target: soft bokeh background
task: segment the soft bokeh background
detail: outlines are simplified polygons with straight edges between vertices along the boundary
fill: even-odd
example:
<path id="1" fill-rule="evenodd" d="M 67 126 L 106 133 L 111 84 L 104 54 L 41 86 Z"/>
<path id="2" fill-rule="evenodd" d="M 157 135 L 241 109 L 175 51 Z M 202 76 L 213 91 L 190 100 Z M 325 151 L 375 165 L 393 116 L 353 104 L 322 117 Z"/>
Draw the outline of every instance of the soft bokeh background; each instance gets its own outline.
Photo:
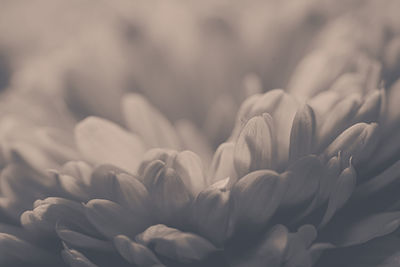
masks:
<path id="1" fill-rule="evenodd" d="M 268 89 L 285 86 L 289 74 L 300 57 L 307 51 L 309 43 L 326 22 L 358 5 L 360 1 L 354 0 L 341 1 L 340 5 L 333 0 L 241 1 L 152 1 L 36 0 L 1 0 L 0 19 L 0 87 L 40 87 L 44 90 L 65 89 L 69 97 L 86 103 L 75 103 L 76 112 L 94 112 L 104 116 L 117 117 L 112 105 L 123 91 L 130 90 L 142 92 L 172 119 L 188 117 L 202 122 L 208 109 L 220 94 L 228 94 L 239 101 L 244 97 L 241 87 L 246 74 L 255 73 L 260 77 L 263 88 Z M 97 106 L 108 107 L 99 110 Z"/>

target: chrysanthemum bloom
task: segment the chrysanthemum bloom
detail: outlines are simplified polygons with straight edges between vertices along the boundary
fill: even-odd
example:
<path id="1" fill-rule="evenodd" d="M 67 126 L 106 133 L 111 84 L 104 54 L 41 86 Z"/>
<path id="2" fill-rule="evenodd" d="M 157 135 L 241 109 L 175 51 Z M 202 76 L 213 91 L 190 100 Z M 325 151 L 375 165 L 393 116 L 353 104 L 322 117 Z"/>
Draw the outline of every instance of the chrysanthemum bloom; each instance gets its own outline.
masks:
<path id="1" fill-rule="evenodd" d="M 189 122 L 180 121 L 175 128 L 141 96 L 133 94 L 126 96 L 123 101 L 122 106 L 126 116 L 126 123 L 133 133 L 126 130 L 112 122 L 99 118 L 92 117 L 85 120 L 76 127 L 75 144 L 71 143 L 66 144 L 64 139 L 56 140 L 63 137 L 57 130 L 52 136 L 46 131 L 38 130 L 43 122 L 31 126 L 19 117 L 15 118 L 11 117 L 3 119 L 2 139 L 3 153 L 5 155 L 4 168 L 1 176 L 2 210 L 5 214 L 1 230 L 8 236 L 16 231 L 22 231 L 15 222 L 23 210 L 31 209 L 34 200 L 48 196 L 64 196 L 60 187 L 58 178 L 46 175 L 46 168 L 59 169 L 59 164 L 72 159 L 78 160 L 83 157 L 96 166 L 105 163 L 114 164 L 135 174 L 144 152 L 152 147 L 160 147 L 180 149 L 187 145 L 198 152 L 205 158 L 210 157 L 207 143 Z M 19 253 L 12 253 L 0 259 L 5 260 L 19 260 L 16 264 L 26 261 L 29 262 L 30 256 L 21 258 Z M 75 146 L 80 147 L 81 155 L 76 152 Z M 4 245 L 5 249 L 9 244 L 6 237 Z M 84 199 L 88 200 L 93 197 L 89 195 Z M 47 126 L 52 124 L 46 120 Z M 38 257 L 32 257 L 37 261 Z"/>
<path id="2" fill-rule="evenodd" d="M 54 251 L 61 251 L 64 244 L 63 257 L 68 264 L 86 266 L 130 263 L 140 266 L 166 265 L 233 266 L 311 266 L 317 259 L 322 250 L 334 246 L 344 246 L 362 243 L 393 230 L 383 226 L 395 224 L 400 215 L 396 213 L 375 214 L 371 217 L 354 219 L 345 231 L 339 231 L 333 238 L 322 235 L 336 213 L 344 206 L 356 188 L 356 173 L 353 167 L 368 157 L 374 147 L 377 134 L 377 122 L 381 115 L 383 91 L 372 90 L 367 96 L 338 99 L 328 111 L 315 100 L 315 104 L 300 104 L 298 100 L 280 90 L 253 96 L 244 103 L 238 115 L 238 122 L 229 142 L 221 145 L 214 158 L 210 174 L 206 175 L 200 160 L 194 152 L 155 148 L 142 155 L 145 146 L 175 144 L 169 127 L 153 128 L 164 124 L 155 112 L 150 114 L 146 107 L 140 117 L 140 98 L 134 95 L 135 105 L 130 106 L 137 112 L 127 112 L 127 122 L 133 134 L 110 122 L 97 118 L 87 118 L 75 128 L 75 141 L 82 155 L 89 162 L 70 162 L 54 174 L 58 187 L 59 196 L 36 201 L 33 210 L 25 212 L 21 217 L 21 222 L 27 232 L 42 241 L 42 249 L 51 244 Z M 361 225 L 369 231 L 351 231 Z M 371 88 L 376 87 L 376 81 L 371 81 Z M 143 136 L 144 143 L 135 134 Z M 316 235 L 319 228 L 321 237 Z"/>
<path id="3" fill-rule="evenodd" d="M 14 262 L 15 257 L 19 259 L 23 253 L 27 263 L 34 259 L 39 265 L 48 262 L 48 258 L 57 258 L 31 244 L 26 240 L 32 240 L 20 224 L 20 215 L 26 210 L 31 208 L 33 203 L 36 199 L 58 194 L 56 180 L 47 173 L 46 168 L 59 168 L 66 161 L 79 158 L 79 154 L 73 149 L 74 145 L 70 132 L 74 123 L 74 119 L 57 96 L 51 95 L 35 89 L 27 91 L 14 88 L 7 91 L 1 98 L 0 118 L 0 156 L 1 160 L 0 193 L 0 266 L 7 266 Z"/>
<path id="4" fill-rule="evenodd" d="M 373 232 L 374 227 L 387 233 L 394 232 L 382 238 L 378 238 L 359 246 L 350 243 L 350 248 L 340 248 L 329 251 L 320 261 L 320 266 L 395 266 L 399 265 L 397 257 L 399 240 L 397 230 L 399 222 L 395 217 L 399 210 L 396 204 L 398 200 L 398 174 L 398 141 L 397 134 L 399 111 L 395 104 L 398 100 L 399 84 L 399 73 L 397 68 L 399 51 L 398 40 L 399 36 L 398 23 L 392 23 L 398 20 L 398 16 L 377 12 L 381 15 L 371 17 L 365 14 L 362 18 L 348 17 L 342 18 L 327 28 L 317 44 L 318 49 L 303 59 L 294 75 L 291 83 L 291 92 L 301 99 L 308 99 L 309 103 L 317 110 L 330 110 L 342 99 L 356 99 L 370 91 L 369 81 L 376 79 L 380 68 L 384 83 L 389 87 L 386 91 L 384 116 L 380 120 L 375 145 L 370 156 L 354 164 L 357 175 L 357 181 L 356 186 L 347 204 L 320 233 L 321 238 L 325 239 L 336 238 L 338 226 L 342 232 L 356 219 L 365 218 L 370 218 L 382 226 L 376 226 L 365 224 L 347 231 L 348 234 L 367 232 Z M 376 11 L 376 7 L 383 9 L 389 8 L 372 3 L 369 8 Z M 382 67 L 376 63 L 371 62 L 371 57 L 377 59 L 382 62 Z M 307 73 L 312 69 L 318 71 L 318 75 L 311 76 Z M 392 0 L 391 8 L 398 9 L 398 2 Z M 390 217 L 373 217 L 373 214 L 385 214 Z M 358 35 L 352 34 L 356 31 L 350 29 L 357 29 Z M 325 62 L 330 62 L 328 67 Z"/>
<path id="5" fill-rule="evenodd" d="M 321 259 L 320 266 L 384 266 L 394 266 L 398 265 L 398 233 L 399 220 L 398 193 L 398 184 L 399 156 L 398 151 L 399 145 L 398 138 L 399 110 L 396 104 L 399 98 L 399 79 L 386 91 L 384 115 L 380 120 L 374 143 L 375 145 L 371 146 L 370 155 L 363 155 L 363 159 L 354 163 L 357 176 L 355 187 L 347 203 L 325 228 L 321 228 L 320 235 L 324 240 L 337 240 L 339 231 L 351 236 L 362 233 L 374 233 L 378 230 L 385 234 L 393 233 L 385 237 L 376 239 L 357 246 L 346 238 L 344 245 L 347 249 L 339 248 L 330 251 Z M 305 86 L 302 92 L 296 92 L 306 99 L 310 98 L 309 103 L 317 110 L 331 110 L 342 101 L 346 100 L 358 105 L 360 96 L 364 96 L 366 92 L 363 86 L 362 72 L 355 71 L 342 74 L 329 89 L 316 92 L 309 87 Z M 373 99 L 378 100 L 378 92 L 373 92 L 368 101 L 371 108 L 374 104 Z M 366 223 L 359 225 L 353 224 L 353 220 L 369 220 L 370 224 Z M 371 72 L 367 72 L 369 78 L 376 76 Z M 324 104 L 318 106 L 319 101 Z M 377 234 L 374 238 L 381 236 Z"/>

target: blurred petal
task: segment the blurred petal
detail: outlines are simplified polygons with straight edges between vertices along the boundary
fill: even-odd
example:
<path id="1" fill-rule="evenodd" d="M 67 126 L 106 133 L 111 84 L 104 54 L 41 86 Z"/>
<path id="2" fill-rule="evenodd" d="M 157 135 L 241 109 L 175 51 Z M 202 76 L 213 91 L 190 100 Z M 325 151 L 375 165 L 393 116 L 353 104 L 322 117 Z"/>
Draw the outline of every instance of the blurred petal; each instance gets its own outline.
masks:
<path id="1" fill-rule="evenodd" d="M 160 112 L 150 105 L 146 99 L 140 95 L 131 93 L 124 96 L 122 103 L 123 112 L 128 128 L 134 133 L 138 134 L 148 146 L 155 147 L 179 149 L 180 147 L 180 143 L 176 132 L 170 123 Z"/>
<path id="2" fill-rule="evenodd" d="M 295 70 L 289 83 L 288 87 L 290 91 L 299 96 L 299 98 L 305 99 L 311 97 L 317 93 L 322 91 L 328 89 L 341 73 L 345 72 L 349 67 L 348 51 L 342 47 L 338 47 L 333 54 L 331 50 L 325 49 L 315 50 L 301 61 Z M 325 67 L 329 65 L 329 68 Z"/>
<path id="3" fill-rule="evenodd" d="M 95 164 L 101 164 L 105 163 L 112 164 L 131 172 L 136 173 L 138 165 L 145 150 L 145 148 L 141 140 L 136 136 L 127 132 L 114 123 L 100 118 L 93 117 L 89 117 L 78 124 L 75 129 L 75 140 L 80 151 L 86 159 Z"/>
<path id="4" fill-rule="evenodd" d="M 352 97 L 348 97 L 342 100 L 327 114 L 326 118 L 323 118 L 323 123 L 317 133 L 318 147 L 321 151 L 340 134 L 344 130 L 351 125 L 354 117 L 360 106 L 360 100 L 358 96 L 354 96 Z"/>
<path id="5" fill-rule="evenodd" d="M 376 90 L 368 96 L 357 112 L 357 113 L 354 118 L 355 123 L 356 122 L 364 122 L 369 123 L 374 122 L 378 122 L 379 119 L 382 111 L 383 101 L 385 97 L 384 92 L 384 90 Z"/>
<path id="6" fill-rule="evenodd" d="M 184 147 L 189 150 L 194 152 L 199 155 L 202 160 L 205 164 L 205 166 L 208 166 L 211 159 L 213 153 L 213 149 L 210 144 L 206 138 L 201 132 L 201 130 L 194 125 L 191 121 L 185 120 L 181 120 L 175 123 L 175 127 L 183 144 Z"/>

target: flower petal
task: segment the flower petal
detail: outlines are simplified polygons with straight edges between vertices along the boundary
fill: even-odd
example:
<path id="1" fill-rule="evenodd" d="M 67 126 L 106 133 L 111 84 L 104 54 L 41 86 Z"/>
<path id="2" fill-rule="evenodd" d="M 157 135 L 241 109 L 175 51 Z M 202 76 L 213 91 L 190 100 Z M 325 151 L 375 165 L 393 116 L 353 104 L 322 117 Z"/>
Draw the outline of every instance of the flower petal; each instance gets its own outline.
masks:
<path id="1" fill-rule="evenodd" d="M 239 177 L 241 177 L 252 171 L 263 169 L 271 169 L 274 165 L 273 161 L 275 158 L 275 150 L 274 135 L 272 123 L 272 118 L 267 114 L 263 114 L 263 116 L 257 116 L 250 119 L 242 130 L 235 145 L 234 152 L 234 164 Z"/>
<path id="2" fill-rule="evenodd" d="M 380 174 L 375 176 L 369 180 L 364 183 L 360 184 L 357 188 L 354 194 L 354 199 L 365 199 L 380 191 L 395 183 L 399 181 L 400 175 L 400 161 L 398 161 L 386 169 Z"/>
<path id="3" fill-rule="evenodd" d="M 367 157 L 372 151 L 376 144 L 377 133 L 377 129 L 378 125 L 375 123 L 368 124 L 364 123 L 359 123 L 354 125 L 346 130 L 340 135 L 327 147 L 324 153 L 327 158 L 330 158 L 338 154 L 339 150 L 341 153 L 343 162 L 348 162 L 351 156 L 355 164 L 359 163 L 361 161 Z"/>
<path id="4" fill-rule="evenodd" d="M 144 176 L 145 178 L 144 182 L 149 192 L 153 205 L 154 210 L 152 210 L 157 219 L 164 223 L 180 222 L 181 223 L 191 202 L 193 197 L 186 187 L 184 183 L 174 169 L 164 166 L 164 163 L 160 161 L 154 161 L 154 164 L 150 164 L 146 170 Z"/>
<path id="5" fill-rule="evenodd" d="M 342 172 L 338 178 L 330 194 L 329 199 L 328 206 L 321 223 L 320 226 L 321 227 L 325 226 L 333 216 L 337 210 L 341 209 L 351 196 L 356 186 L 356 173 L 353 167 L 350 162 L 350 166 L 344 170 Z"/>
<path id="6" fill-rule="evenodd" d="M 217 149 L 214 155 L 210 168 L 210 177 L 213 182 L 216 182 L 222 179 L 229 177 L 234 180 L 238 179 L 234 165 L 234 150 L 235 144 L 232 142 L 228 142 L 226 143 L 222 143 Z"/>
<path id="7" fill-rule="evenodd" d="M 252 226 L 262 227 L 268 222 L 279 206 L 287 189 L 287 182 L 285 178 L 279 176 L 276 172 L 269 170 L 259 170 L 251 173 L 242 178 L 232 187 L 230 200 L 231 202 L 231 215 L 228 232 L 231 233 L 237 228 L 241 228 L 254 230 Z"/>
<path id="8" fill-rule="evenodd" d="M 159 267 L 164 266 L 157 258 L 152 251 L 145 246 L 133 241 L 127 237 L 122 235 L 114 237 L 114 243 L 118 251 L 122 256 L 125 259 L 130 263 L 134 264 L 138 266 L 146 266 Z"/>
<path id="9" fill-rule="evenodd" d="M 44 200 L 39 200 L 35 201 L 33 211 L 25 211 L 21 216 L 21 223 L 26 229 L 35 233 L 37 232 L 53 236 L 55 233 L 56 224 L 60 222 L 65 223 L 70 223 L 82 229 L 90 229 L 90 224 L 84 216 L 84 207 L 80 203 L 66 199 L 51 197 Z"/>
<path id="10" fill-rule="evenodd" d="M 323 171 L 323 167 L 319 159 L 315 156 L 307 156 L 298 160 L 291 165 L 286 173 L 286 178 L 288 183 L 288 187 L 284 197 L 281 203 L 281 208 L 292 208 L 296 206 L 298 207 L 303 205 L 307 202 L 311 201 L 317 192 L 319 188 L 319 182 L 321 178 L 324 174 Z"/>
<path id="11" fill-rule="evenodd" d="M 316 124 L 315 117 L 313 109 L 310 106 L 306 105 L 298 110 L 295 116 L 292 126 L 290 138 L 289 159 L 289 163 L 301 157 L 311 154 L 313 148 L 313 144 L 315 136 Z"/>
<path id="12" fill-rule="evenodd" d="M 37 247 L 19 238 L 9 234 L 4 233 L 0 233 L 0 266 L 24 266 L 24 264 L 38 264 L 38 266 L 60 266 L 62 263 L 53 255 L 44 250 Z"/>
<path id="13" fill-rule="evenodd" d="M 285 252 L 287 248 L 288 242 L 288 230 L 285 226 L 281 225 L 274 225 L 262 238 L 262 242 L 259 244 L 253 247 L 247 252 L 244 253 L 240 251 L 239 255 L 233 255 L 233 262 L 231 262 L 231 267 L 245 267 L 250 266 L 254 267 L 273 266 L 282 266 L 283 261 Z"/>
<path id="14" fill-rule="evenodd" d="M 175 159 L 172 167 L 174 168 L 176 172 L 182 180 L 186 187 L 191 193 L 195 197 L 202 190 L 206 187 L 207 183 L 203 170 L 203 166 L 200 158 L 194 153 L 190 151 L 183 151 L 178 154 Z"/>
<path id="15" fill-rule="evenodd" d="M 65 262 L 66 262 L 72 267 L 96 267 L 98 266 L 93 263 L 81 253 L 79 251 L 67 248 L 65 248 L 62 252 L 62 256 Z"/>
<path id="16" fill-rule="evenodd" d="M 351 223 L 340 229 L 340 231 L 335 231 L 335 235 L 331 237 L 331 242 L 337 246 L 346 247 L 364 243 L 375 238 L 383 236 L 388 234 L 392 232 L 397 229 L 400 225 L 400 212 L 388 212 L 384 213 L 374 214 Z"/>
<path id="17" fill-rule="evenodd" d="M 175 127 L 183 144 L 184 147 L 189 150 L 194 152 L 199 155 L 207 167 L 208 165 L 213 153 L 213 148 L 207 139 L 196 125 L 190 121 L 182 119 L 175 123 Z M 216 135 L 211 135 L 214 136 Z"/>
<path id="18" fill-rule="evenodd" d="M 323 123 L 320 128 L 317 132 L 317 138 L 319 152 L 327 146 L 344 130 L 351 125 L 355 115 L 358 110 L 360 106 L 360 101 L 359 96 L 351 96 L 353 97 L 348 97 L 342 100 L 327 114 L 326 118 L 323 118 Z"/>
<path id="19" fill-rule="evenodd" d="M 209 187 L 201 192 L 194 201 L 192 207 L 192 216 L 193 222 L 200 234 L 217 245 L 222 245 L 227 237 L 226 229 L 227 230 L 229 215 L 229 192 L 226 187 L 229 181 L 228 177 L 223 184 L 218 183 Z"/>
<path id="20" fill-rule="evenodd" d="M 111 244 L 109 242 L 95 238 L 91 236 L 72 230 L 71 230 L 59 224 L 56 227 L 56 231 L 59 237 L 66 243 L 75 247 L 95 250 L 106 251 L 110 251 L 113 249 Z"/>
<path id="21" fill-rule="evenodd" d="M 356 122 L 364 122 L 369 123 L 374 122 L 378 122 L 379 119 L 381 114 L 383 103 L 385 97 L 384 92 L 384 90 L 376 90 L 368 96 L 364 103 L 362 104 L 354 118 L 355 123 Z"/>
<path id="22" fill-rule="evenodd" d="M 138 233 L 144 230 L 147 226 L 147 220 L 139 217 L 135 217 L 131 214 L 129 210 L 112 201 L 100 199 L 95 199 L 88 202 L 85 210 L 86 216 L 90 222 L 94 225 L 97 230 L 105 236 L 111 239 L 116 236 L 120 234 L 124 234 L 129 236 L 133 236 Z"/>
<path id="23" fill-rule="evenodd" d="M 150 105 L 148 101 L 142 96 L 138 94 L 131 93 L 124 96 L 122 103 L 123 112 L 127 126 L 132 132 L 138 134 L 145 142 L 149 147 L 155 147 L 179 149 L 181 146 L 176 132 L 170 123 L 160 112 Z"/>
<path id="24" fill-rule="evenodd" d="M 95 164 L 112 164 L 131 172 L 136 173 L 138 165 L 145 150 L 145 147 L 142 141 L 136 136 L 127 132 L 117 125 L 109 121 L 100 118 L 90 117 L 78 123 L 75 129 L 75 138 L 78 148 L 84 157 L 89 161 Z"/>
<path id="25" fill-rule="evenodd" d="M 185 263 L 202 260 L 212 253 L 218 250 L 207 240 L 197 235 L 191 233 L 185 232 L 159 224 L 150 227 L 144 232 L 136 237 L 136 241 L 141 244 L 148 246 L 153 246 L 155 251 L 162 256 Z"/>

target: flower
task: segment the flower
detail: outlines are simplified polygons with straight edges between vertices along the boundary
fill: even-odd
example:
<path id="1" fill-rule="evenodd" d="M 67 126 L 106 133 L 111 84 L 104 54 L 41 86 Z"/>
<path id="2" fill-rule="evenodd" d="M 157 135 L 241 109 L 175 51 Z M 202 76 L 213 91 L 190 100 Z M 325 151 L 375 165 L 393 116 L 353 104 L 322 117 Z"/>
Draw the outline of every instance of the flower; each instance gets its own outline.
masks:
<path id="1" fill-rule="evenodd" d="M 141 266 L 186 264 L 195 263 L 217 266 L 231 265 L 244 266 L 264 264 L 303 263 L 308 266 L 315 262 L 322 250 L 333 245 L 317 241 L 317 226 L 326 224 L 348 199 L 355 186 L 355 173 L 353 164 L 369 151 L 375 137 L 377 113 L 367 108 L 368 118 L 328 112 L 323 118 L 308 105 L 300 105 L 296 99 L 280 90 L 274 90 L 263 95 L 252 96 L 243 104 L 238 115 L 238 122 L 230 142 L 222 145 L 215 155 L 209 176 L 196 153 L 156 147 L 164 145 L 174 147 L 177 143 L 173 129 L 138 95 L 127 95 L 122 105 L 130 117 L 125 118 L 131 134 L 119 126 L 103 119 L 91 117 L 80 122 L 75 129 L 75 140 L 83 158 L 89 162 L 73 161 L 66 164 L 52 176 L 56 180 L 58 196 L 35 201 L 33 210 L 24 212 L 21 217 L 23 229 L 44 242 L 39 247 L 46 248 L 46 244 L 63 251 L 63 259 L 70 265 L 81 262 L 89 266 L 107 264 L 104 254 L 115 264 L 121 264 L 125 261 Z M 321 225 L 312 221 L 314 213 L 328 203 Z M 344 130 L 336 133 L 329 131 L 317 138 L 325 127 Z M 64 242 L 64 248 L 53 242 L 55 238 Z M 336 124 L 328 126 L 320 123 L 325 121 Z M 381 102 L 382 91 L 375 101 Z M 333 120 L 324 120 L 328 115 L 333 116 Z M 363 111 L 362 105 L 363 101 L 356 109 Z M 161 131 L 165 134 L 161 136 L 155 135 Z M 354 242 L 361 242 L 357 236 Z M 352 115 L 360 114 L 355 110 Z M 323 140 L 314 144 L 314 140 Z"/>
<path id="2" fill-rule="evenodd" d="M 321 39 L 318 50 L 305 57 L 293 76 L 291 91 L 300 98 L 305 99 L 316 111 L 327 112 L 346 99 L 351 102 L 360 97 L 366 99 L 364 104 L 370 111 L 362 116 L 368 121 L 373 121 L 370 116 L 376 116 L 380 112 L 379 126 L 370 149 L 357 163 L 354 159 L 354 168 L 356 172 L 356 184 L 346 203 L 323 229 L 319 230 L 319 236 L 324 240 L 334 240 L 342 245 L 325 253 L 317 266 L 382 266 L 379 264 L 398 265 L 395 254 L 399 252 L 396 248 L 399 222 L 398 218 L 399 210 L 396 205 L 397 199 L 397 180 L 398 160 L 396 132 L 399 112 L 395 102 L 398 98 L 399 77 L 398 72 L 392 69 L 393 63 L 388 63 L 386 55 L 390 53 L 395 62 L 398 51 L 394 48 L 398 34 L 391 17 L 383 17 L 375 16 L 372 20 L 366 17 L 339 19 Z M 383 78 L 387 89 L 380 92 L 374 89 L 379 81 L 379 76 Z M 371 238 L 364 238 L 362 243 L 355 244 L 350 239 L 368 233 Z M 327 60 L 334 63 L 328 68 L 316 68 L 319 63 L 323 64 Z M 349 21 L 351 26 L 358 29 L 360 36 L 352 35 L 349 29 Z M 319 75 L 311 76 L 307 74 L 307 70 L 315 69 L 320 71 Z M 384 36 L 382 29 L 392 33 L 391 37 Z M 339 45 L 344 49 L 335 49 Z M 343 260 L 349 256 L 352 260 Z M 361 34 L 368 31 L 368 35 Z M 360 222 L 354 224 L 355 219 Z"/>
<path id="3" fill-rule="evenodd" d="M 23 134 L 14 139 L 8 132 L 15 132 L 14 124 L 7 125 L 2 144 L 5 166 L 0 177 L 4 218 L 0 226 L 0 265 L 77 266 L 283 266 L 324 266 L 328 265 L 359 266 L 397 263 L 398 228 L 400 224 L 397 195 L 398 147 L 391 132 L 397 133 L 398 111 L 394 104 L 397 100 L 399 82 L 394 82 L 397 74 L 390 61 L 383 66 L 383 75 L 392 79 L 389 89 L 379 89 L 381 65 L 375 52 L 386 45 L 383 39 L 365 45 L 355 37 L 337 49 L 321 46 L 302 62 L 293 77 L 289 93 L 276 89 L 264 94 L 251 95 L 240 107 L 231 137 L 218 148 L 208 169 L 209 145 L 190 123 L 172 125 L 139 94 L 130 94 L 123 97 L 121 105 L 124 122 L 120 125 L 99 117 L 88 117 L 74 126 L 72 142 L 61 141 Z M 333 59 L 332 72 L 322 67 Z M 360 260 L 360 253 L 369 253 L 367 261 Z M 321 67 L 316 75 L 309 75 L 316 65 Z M 43 173 L 43 168 L 53 167 L 49 174 Z M 32 204 L 29 208 L 16 220 L 22 210 Z M 225 117 L 218 114 L 216 122 Z M 344 261 L 344 255 L 353 257 Z M 396 55 L 396 42 L 392 51 Z"/>

